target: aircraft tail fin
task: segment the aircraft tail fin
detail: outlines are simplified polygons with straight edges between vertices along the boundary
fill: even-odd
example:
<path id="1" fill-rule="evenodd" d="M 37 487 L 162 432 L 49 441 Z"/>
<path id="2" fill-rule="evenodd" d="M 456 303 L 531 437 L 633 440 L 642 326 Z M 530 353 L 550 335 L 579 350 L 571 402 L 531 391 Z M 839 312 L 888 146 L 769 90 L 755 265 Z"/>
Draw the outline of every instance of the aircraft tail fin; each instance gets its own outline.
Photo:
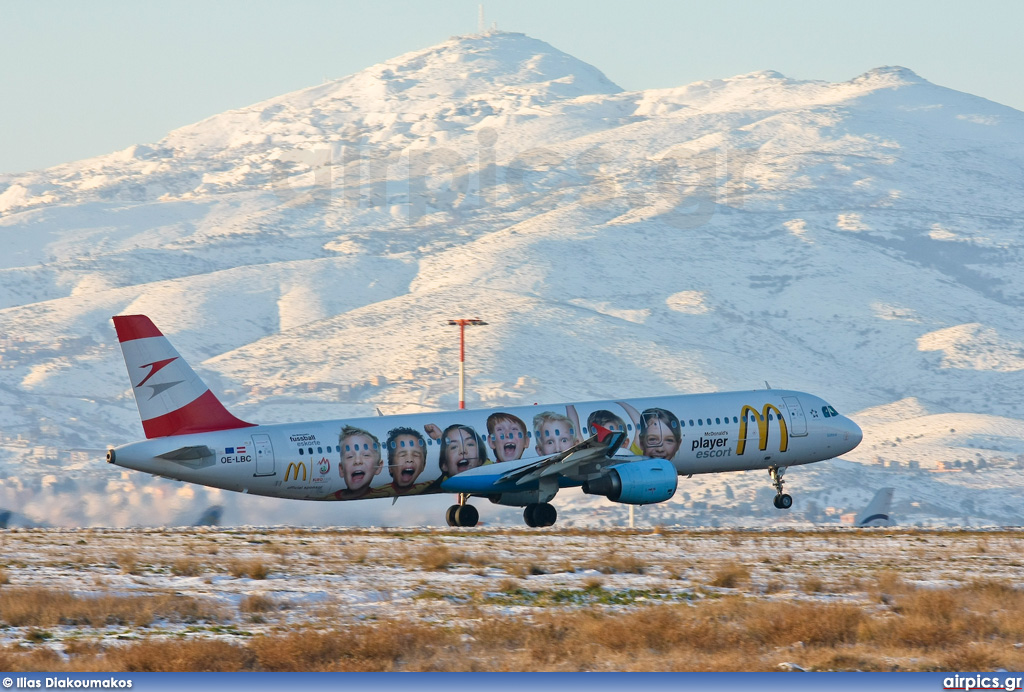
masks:
<path id="1" fill-rule="evenodd" d="M 868 505 L 855 519 L 855 526 L 861 527 L 870 526 L 889 526 L 892 522 L 890 517 L 890 513 L 894 489 L 890 487 L 880 489 Z"/>
<path id="2" fill-rule="evenodd" d="M 147 316 L 142 315 L 113 316 L 115 327 L 146 437 L 153 438 L 247 427 L 255 425 L 238 419 L 229 412 Z"/>

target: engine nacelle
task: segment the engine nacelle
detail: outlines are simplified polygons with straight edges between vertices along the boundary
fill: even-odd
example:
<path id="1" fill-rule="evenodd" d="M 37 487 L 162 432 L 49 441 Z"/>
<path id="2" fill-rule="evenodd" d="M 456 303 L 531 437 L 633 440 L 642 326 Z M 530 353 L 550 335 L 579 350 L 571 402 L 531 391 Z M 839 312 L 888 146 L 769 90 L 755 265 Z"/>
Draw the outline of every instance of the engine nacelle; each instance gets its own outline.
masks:
<path id="1" fill-rule="evenodd" d="M 637 505 L 651 504 L 665 501 L 672 497 L 677 490 L 678 476 L 676 470 L 669 460 L 645 459 L 640 461 L 618 464 L 607 469 L 603 475 L 595 479 L 584 482 L 582 488 L 584 493 L 604 496 L 615 502 Z"/>

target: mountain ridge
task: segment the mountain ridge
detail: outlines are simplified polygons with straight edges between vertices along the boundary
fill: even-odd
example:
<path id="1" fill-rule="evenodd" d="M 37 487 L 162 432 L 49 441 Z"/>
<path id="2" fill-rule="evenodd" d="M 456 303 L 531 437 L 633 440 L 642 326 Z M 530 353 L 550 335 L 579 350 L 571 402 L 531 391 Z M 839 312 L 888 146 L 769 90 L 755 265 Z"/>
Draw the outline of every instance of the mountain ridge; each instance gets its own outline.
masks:
<path id="1" fill-rule="evenodd" d="M 1017 395 L 1024 381 L 1024 236 L 1022 198 L 1012 193 L 1024 178 L 1024 113 L 930 83 L 904 67 L 880 67 L 838 84 L 793 80 L 769 71 L 651 91 L 624 92 L 594 68 L 522 34 L 492 33 L 411 52 L 344 78 L 205 119 L 147 145 L 0 180 L 0 334 L 16 335 L 0 342 L 0 505 L 22 510 L 54 505 L 52 522 L 103 522 L 100 497 L 108 497 L 118 523 L 159 519 L 142 509 L 153 494 L 203 505 L 228 503 L 246 522 L 271 510 L 306 521 L 403 521 L 385 508 L 283 506 L 193 489 L 187 499 L 153 478 L 109 476 L 111 469 L 54 451 L 126 442 L 142 435 L 109 318 L 128 312 L 149 314 L 236 414 L 250 421 L 290 421 L 455 407 L 456 346 L 447 319 L 472 314 L 490 323 L 470 336 L 470 406 L 756 388 L 765 382 L 820 393 L 846 412 L 864 410 L 870 438 L 844 460 L 791 471 L 797 505 L 788 517 L 753 510 L 767 481 L 747 474 L 686 480 L 675 500 L 648 515 L 666 521 L 711 520 L 694 502 L 715 505 L 741 522 L 812 520 L 800 493 L 820 507 L 859 500 L 861 484 L 878 481 L 908 495 L 920 487 L 934 513 L 903 510 L 924 523 L 967 519 L 1021 521 L 1020 509 L 983 515 L 985 491 L 1018 508 L 1024 484 L 1008 481 L 1024 448 L 1024 404 Z M 623 511 L 569 495 L 565 507 L 579 520 Z M 55 509 L 61 493 L 82 494 L 82 503 Z M 689 483 L 713 499 L 683 499 Z M 970 473 L 944 468 L 971 457 Z M 976 454 L 993 462 L 976 471 Z"/>

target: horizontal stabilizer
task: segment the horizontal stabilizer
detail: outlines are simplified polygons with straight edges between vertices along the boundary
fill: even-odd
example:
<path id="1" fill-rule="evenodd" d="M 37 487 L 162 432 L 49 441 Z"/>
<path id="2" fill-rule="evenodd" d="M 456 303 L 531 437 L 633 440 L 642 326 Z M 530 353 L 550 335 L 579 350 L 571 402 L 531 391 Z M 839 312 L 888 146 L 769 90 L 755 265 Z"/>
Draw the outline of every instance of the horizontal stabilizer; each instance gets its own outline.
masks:
<path id="1" fill-rule="evenodd" d="M 215 464 L 214 451 L 205 445 L 182 447 L 156 456 L 159 458 L 179 463 L 190 468 L 196 469 L 211 466 Z"/>
<path id="2" fill-rule="evenodd" d="M 198 459 L 214 456 L 214 452 L 206 445 L 201 445 L 197 446 L 187 446 L 157 456 L 161 458 L 173 461 L 181 461 Z"/>

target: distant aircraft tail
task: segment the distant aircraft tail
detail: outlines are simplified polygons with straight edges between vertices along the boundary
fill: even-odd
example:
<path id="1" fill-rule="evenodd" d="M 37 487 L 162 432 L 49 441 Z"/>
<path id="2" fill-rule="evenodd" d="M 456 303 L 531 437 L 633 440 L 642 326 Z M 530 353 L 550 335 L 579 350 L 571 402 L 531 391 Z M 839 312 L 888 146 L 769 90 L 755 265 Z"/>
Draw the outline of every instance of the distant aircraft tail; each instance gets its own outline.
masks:
<path id="1" fill-rule="evenodd" d="M 113 316 L 115 327 L 146 437 L 153 438 L 247 427 L 255 425 L 236 418 L 222 404 L 147 316 L 141 315 Z"/>
<path id="2" fill-rule="evenodd" d="M 219 526 L 220 524 L 223 512 L 223 507 L 219 505 L 213 505 L 206 509 L 194 524 L 194 526 Z"/>
<path id="3" fill-rule="evenodd" d="M 882 488 L 876 494 L 867 507 L 855 518 L 855 526 L 859 527 L 874 526 L 888 526 L 892 524 L 890 513 L 894 489 L 892 488 Z"/>

